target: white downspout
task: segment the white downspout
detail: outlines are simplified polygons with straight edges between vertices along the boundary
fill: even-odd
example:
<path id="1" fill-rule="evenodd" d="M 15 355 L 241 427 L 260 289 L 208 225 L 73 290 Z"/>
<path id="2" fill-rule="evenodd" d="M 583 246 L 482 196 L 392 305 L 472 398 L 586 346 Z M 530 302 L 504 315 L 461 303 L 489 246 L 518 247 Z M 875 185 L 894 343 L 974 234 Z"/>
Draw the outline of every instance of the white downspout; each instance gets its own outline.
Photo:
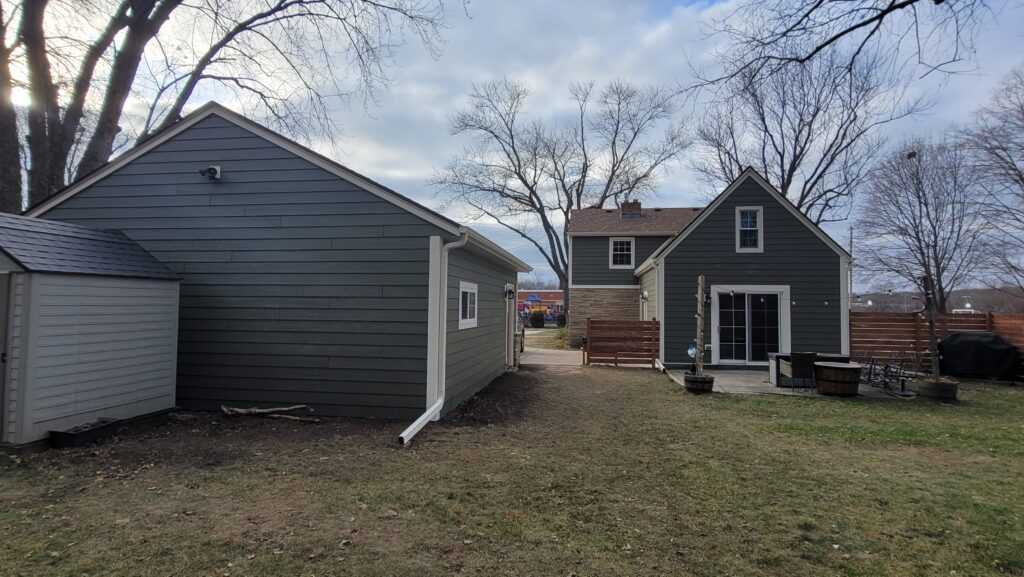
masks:
<path id="1" fill-rule="evenodd" d="M 428 423 L 439 419 L 445 400 L 447 324 L 447 299 L 448 255 L 451 250 L 465 246 L 469 239 L 468 233 L 463 233 L 458 240 L 442 245 L 439 237 L 431 237 L 430 251 L 431 259 L 431 268 L 428 277 L 428 327 L 427 390 L 427 407 L 424 413 L 405 429 L 399 436 L 399 440 L 404 446 L 408 445 L 416 434 Z M 433 266 L 436 258 L 438 266 L 436 270 Z"/>

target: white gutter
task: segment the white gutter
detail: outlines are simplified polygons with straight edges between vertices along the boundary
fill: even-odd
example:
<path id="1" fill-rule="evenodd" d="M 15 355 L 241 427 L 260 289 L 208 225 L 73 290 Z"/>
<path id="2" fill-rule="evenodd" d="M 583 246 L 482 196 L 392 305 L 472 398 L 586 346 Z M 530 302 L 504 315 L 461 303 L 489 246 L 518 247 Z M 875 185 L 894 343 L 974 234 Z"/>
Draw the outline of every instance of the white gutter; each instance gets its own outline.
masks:
<path id="1" fill-rule="evenodd" d="M 428 423 L 439 419 L 445 401 L 446 357 L 447 328 L 446 324 L 447 300 L 448 254 L 451 250 L 465 246 L 469 240 L 469 233 L 464 231 L 459 239 L 441 246 L 439 237 L 431 237 L 431 266 L 438 259 L 438 270 L 431 269 L 429 277 L 428 301 L 428 320 L 427 399 L 428 405 L 424 413 L 411 424 L 398 436 L 403 446 L 408 446 L 416 434 Z"/>

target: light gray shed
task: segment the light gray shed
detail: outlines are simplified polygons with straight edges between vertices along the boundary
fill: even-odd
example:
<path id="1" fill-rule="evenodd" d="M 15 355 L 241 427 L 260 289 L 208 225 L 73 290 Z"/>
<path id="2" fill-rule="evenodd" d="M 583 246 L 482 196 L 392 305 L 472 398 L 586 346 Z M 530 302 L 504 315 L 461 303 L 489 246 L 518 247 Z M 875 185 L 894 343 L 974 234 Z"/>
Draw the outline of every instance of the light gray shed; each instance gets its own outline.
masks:
<path id="1" fill-rule="evenodd" d="M 178 276 L 122 233 L 27 217 L 0 214 L 0 338 L 3 366 L 0 372 L 0 443 L 17 445 L 44 439 L 49 431 L 65 429 L 103 418 L 128 418 L 172 408 L 175 404 L 179 285 Z"/>

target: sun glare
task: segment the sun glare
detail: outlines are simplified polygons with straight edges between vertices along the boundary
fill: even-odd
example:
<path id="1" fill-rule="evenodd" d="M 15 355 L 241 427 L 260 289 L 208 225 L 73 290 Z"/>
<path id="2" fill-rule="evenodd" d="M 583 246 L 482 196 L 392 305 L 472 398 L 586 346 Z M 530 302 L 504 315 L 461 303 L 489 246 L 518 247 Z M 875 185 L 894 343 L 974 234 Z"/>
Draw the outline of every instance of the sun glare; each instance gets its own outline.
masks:
<path id="1" fill-rule="evenodd" d="M 29 92 L 25 89 L 21 87 L 15 87 L 12 89 L 11 98 L 12 104 L 17 107 L 28 107 L 31 102 L 31 98 Z"/>

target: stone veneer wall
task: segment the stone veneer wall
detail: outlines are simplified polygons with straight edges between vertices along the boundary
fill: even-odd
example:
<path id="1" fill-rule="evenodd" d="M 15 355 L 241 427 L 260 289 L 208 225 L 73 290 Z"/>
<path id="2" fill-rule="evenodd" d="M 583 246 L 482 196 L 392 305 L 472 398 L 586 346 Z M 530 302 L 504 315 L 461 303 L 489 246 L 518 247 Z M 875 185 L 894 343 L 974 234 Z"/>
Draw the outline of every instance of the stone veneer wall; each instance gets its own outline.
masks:
<path id="1" fill-rule="evenodd" d="M 585 335 L 587 318 L 611 320 L 640 320 L 640 285 L 635 288 L 570 288 L 568 324 L 568 336 L 571 341 L 575 338 Z"/>

